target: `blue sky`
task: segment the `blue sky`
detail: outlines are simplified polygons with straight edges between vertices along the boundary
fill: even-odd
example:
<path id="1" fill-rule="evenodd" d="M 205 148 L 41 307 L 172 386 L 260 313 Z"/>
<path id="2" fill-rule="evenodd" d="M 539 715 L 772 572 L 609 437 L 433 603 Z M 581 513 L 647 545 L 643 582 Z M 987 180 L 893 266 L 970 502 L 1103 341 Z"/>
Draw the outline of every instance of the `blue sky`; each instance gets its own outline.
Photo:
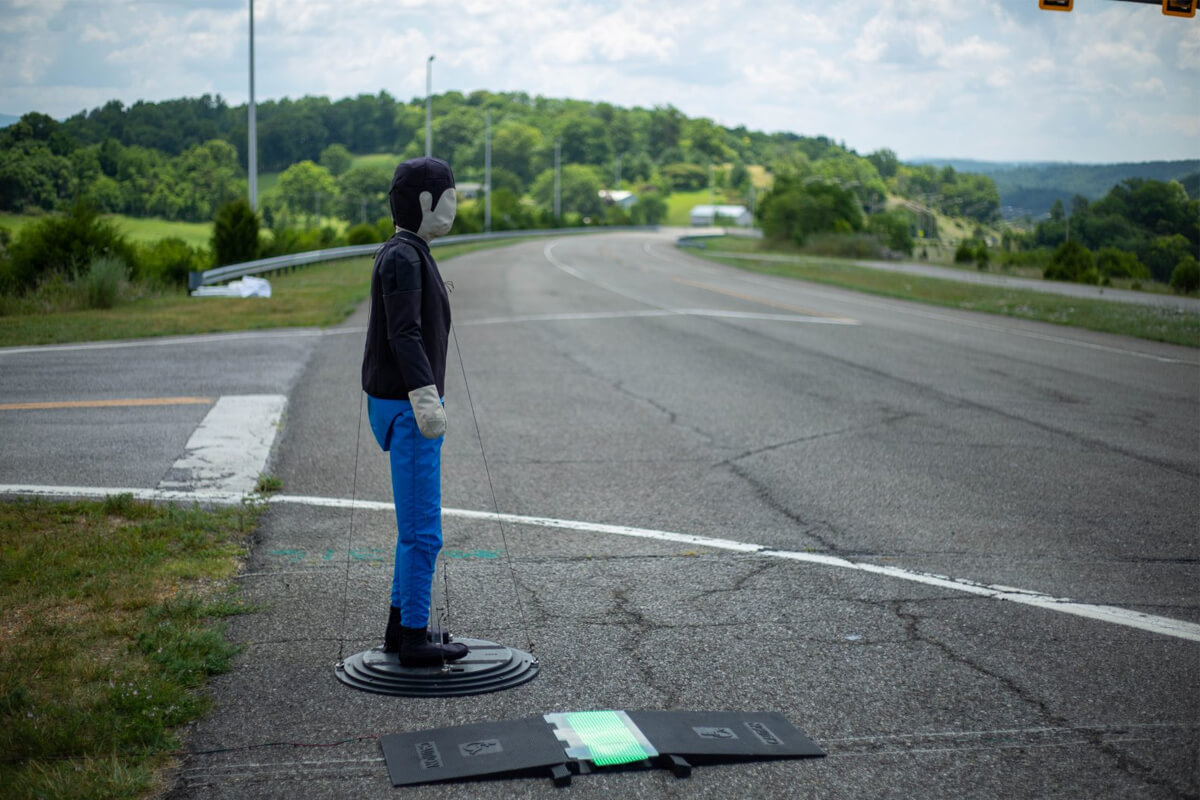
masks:
<path id="1" fill-rule="evenodd" d="M 830 136 L 864 153 L 889 146 L 903 158 L 933 156 L 995 160 L 1134 161 L 1200 157 L 1200 19 L 1165 18 L 1156 6 L 1110 0 L 1076 0 L 1073 13 L 1040 12 L 1036 0 L 907 0 L 796 2 L 716 0 L 507 0 L 255 0 L 258 99 L 311 94 L 339 97 L 385 90 L 402 100 L 424 95 L 426 55 L 434 54 L 434 91 L 490 89 L 606 101 L 625 106 L 674 105 L 690 116 L 706 116 L 724 125 Z M 116 98 L 126 103 L 214 93 L 235 104 L 247 100 L 248 0 L 0 0 L 0 114 L 41 111 L 60 118 Z"/>

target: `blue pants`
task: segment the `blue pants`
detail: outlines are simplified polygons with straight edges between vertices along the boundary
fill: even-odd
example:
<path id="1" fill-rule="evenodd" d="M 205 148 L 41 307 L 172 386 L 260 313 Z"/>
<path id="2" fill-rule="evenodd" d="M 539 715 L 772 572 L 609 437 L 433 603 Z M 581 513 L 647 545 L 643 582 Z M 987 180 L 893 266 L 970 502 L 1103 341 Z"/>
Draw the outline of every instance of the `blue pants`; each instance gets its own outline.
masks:
<path id="1" fill-rule="evenodd" d="M 422 437 L 409 401 L 378 398 L 368 395 L 368 415 L 372 430 L 381 448 L 389 453 L 395 510 L 398 531 L 391 598 L 391 605 L 400 609 L 404 627 L 423 627 L 428 623 L 433 579 L 437 556 L 442 546 L 441 508 L 440 454 L 444 436 L 432 440 Z"/>

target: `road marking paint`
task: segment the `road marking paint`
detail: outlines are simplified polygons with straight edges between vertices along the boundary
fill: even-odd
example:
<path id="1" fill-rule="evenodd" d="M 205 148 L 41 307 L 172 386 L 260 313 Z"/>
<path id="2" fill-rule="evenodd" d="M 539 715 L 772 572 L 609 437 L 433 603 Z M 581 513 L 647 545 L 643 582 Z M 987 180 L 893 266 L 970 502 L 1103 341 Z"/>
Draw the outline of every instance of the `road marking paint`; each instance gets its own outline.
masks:
<path id="1" fill-rule="evenodd" d="M 221 397 L 193 433 L 186 446 L 186 454 L 175 462 L 166 479 L 160 482 L 159 488 L 173 490 L 209 491 L 248 494 L 254 491 L 259 476 L 265 468 L 286 404 L 286 397 L 282 395 L 233 395 Z"/>
<path id="2" fill-rule="evenodd" d="M 46 345 L 0 348 L 0 356 L 38 353 L 100 350 L 187 345 L 203 343 L 263 339 L 283 339 L 313 337 L 365 332 L 365 327 L 341 327 L 328 329 L 307 328 L 208 334 L 128 340 L 89 342 L 73 344 Z"/>
<path id="3" fill-rule="evenodd" d="M 858 325 L 857 321 L 846 318 L 808 317 L 791 314 L 777 314 L 709 309 L 675 309 L 671 310 L 650 310 L 636 311 L 557 313 L 534 315 L 518 315 L 506 317 L 494 317 L 454 322 L 459 327 L 467 327 L 534 322 L 559 321 L 579 321 L 640 318 L 690 316 L 761 320 L 797 323 L 847 325 Z"/>
<path id="4" fill-rule="evenodd" d="M 674 276 L 673 281 L 697 288 L 716 293 L 745 300 L 770 307 L 793 312 L 804 316 L 834 319 L 847 323 L 856 323 L 857 321 L 843 316 L 810 310 L 787 304 L 775 302 L 745 293 L 738 292 L 710 284 Z"/>
<path id="5" fill-rule="evenodd" d="M 559 260 L 553 253 L 553 247 L 560 241 L 554 241 L 546 244 L 543 250 L 544 256 L 555 266 L 574 277 L 639 303 L 659 309 L 659 312 L 624 312 L 631 315 L 648 316 L 675 315 L 738 319 L 750 319 L 799 323 L 854 325 L 860 324 L 853 319 L 775 314 L 765 314 L 715 309 L 681 308 L 663 305 L 631 293 L 600 280 L 586 276 L 577 269 Z"/>
<path id="6" fill-rule="evenodd" d="M 7 410 L 37 410 L 83 408 L 120 407 L 170 406 L 177 405 L 207 405 L 213 402 L 212 398 L 200 397 L 174 397 L 172 398 L 141 398 L 69 401 L 28 402 L 18 403 L 0 404 L 0 411 Z"/>
<path id="7" fill-rule="evenodd" d="M 1114 606 L 1080 603 L 1069 599 L 1012 587 L 985 584 L 970 580 L 860 561 L 853 561 L 830 555 L 776 549 L 753 543 L 636 527 L 443 507 L 442 514 L 447 517 L 615 535 L 703 547 L 863 572 L 971 594 L 988 599 L 1012 602 L 1200 643 L 1200 625 Z M 241 503 L 246 495 L 228 491 L 178 491 L 151 489 L 0 484 L 0 494 L 46 497 L 101 497 L 127 493 L 138 499 L 154 501 L 192 501 L 216 504 Z M 394 512 L 393 503 L 317 496 L 271 495 L 264 498 L 270 504 L 286 505 L 293 504 L 319 507 Z"/>

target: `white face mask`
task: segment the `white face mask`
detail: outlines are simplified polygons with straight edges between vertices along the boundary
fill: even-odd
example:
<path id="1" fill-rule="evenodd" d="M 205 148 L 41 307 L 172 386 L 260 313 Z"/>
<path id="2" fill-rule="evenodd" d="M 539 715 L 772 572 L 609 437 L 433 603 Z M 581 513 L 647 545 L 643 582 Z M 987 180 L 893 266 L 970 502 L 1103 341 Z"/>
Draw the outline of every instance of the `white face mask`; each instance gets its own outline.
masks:
<path id="1" fill-rule="evenodd" d="M 434 209 L 432 194 L 427 191 L 419 194 L 419 200 L 422 211 L 422 219 L 417 234 L 428 242 L 435 238 L 447 234 L 451 228 L 456 214 L 456 190 L 452 187 L 445 190 Z"/>

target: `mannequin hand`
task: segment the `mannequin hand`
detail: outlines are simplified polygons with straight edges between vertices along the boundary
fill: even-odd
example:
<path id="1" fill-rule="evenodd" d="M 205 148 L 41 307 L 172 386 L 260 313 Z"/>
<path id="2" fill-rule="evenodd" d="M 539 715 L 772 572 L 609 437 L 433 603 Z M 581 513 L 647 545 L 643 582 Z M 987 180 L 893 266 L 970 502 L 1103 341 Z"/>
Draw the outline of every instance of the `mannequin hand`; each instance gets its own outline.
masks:
<path id="1" fill-rule="evenodd" d="M 413 390 L 409 394 L 409 398 L 414 411 L 416 421 L 422 435 L 428 439 L 435 439 L 443 436 L 446 430 L 446 418 L 444 409 L 440 400 L 436 386 L 430 385 Z"/>

